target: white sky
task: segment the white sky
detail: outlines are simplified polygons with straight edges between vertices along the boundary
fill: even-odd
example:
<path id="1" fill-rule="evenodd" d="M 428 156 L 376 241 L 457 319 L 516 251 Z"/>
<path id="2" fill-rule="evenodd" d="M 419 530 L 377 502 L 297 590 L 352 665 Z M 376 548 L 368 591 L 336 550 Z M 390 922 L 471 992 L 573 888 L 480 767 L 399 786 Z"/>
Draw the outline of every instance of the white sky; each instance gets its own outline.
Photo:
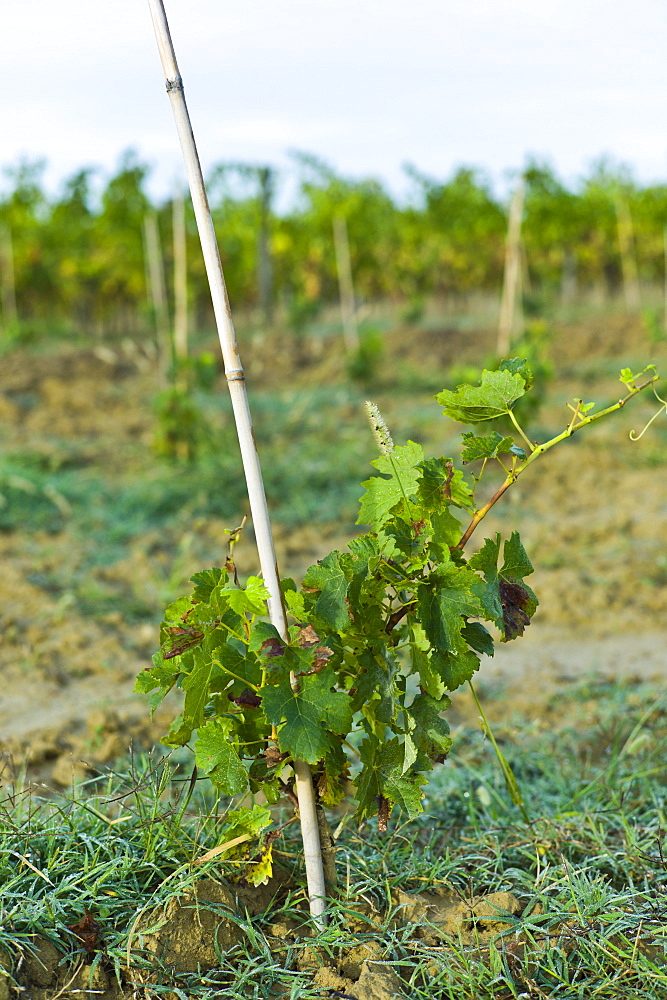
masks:
<path id="1" fill-rule="evenodd" d="M 397 192 L 406 186 L 400 166 L 408 160 L 427 173 L 444 178 L 459 164 L 481 165 L 499 184 L 532 153 L 549 159 L 566 180 L 572 181 L 603 153 L 630 164 L 642 181 L 667 180 L 667 3 L 657 0 L 238 0 L 166 0 L 167 12 L 203 166 L 230 159 L 285 164 L 290 148 L 316 153 L 346 174 L 380 176 Z M 181 171 L 179 151 L 146 0 L 4 0 L 0 13 L 0 64 L 4 83 L 0 114 L 0 164 L 7 165 L 22 155 L 47 157 L 51 185 L 85 164 L 114 169 L 121 151 L 132 145 L 154 166 L 153 191 L 166 194 Z"/>

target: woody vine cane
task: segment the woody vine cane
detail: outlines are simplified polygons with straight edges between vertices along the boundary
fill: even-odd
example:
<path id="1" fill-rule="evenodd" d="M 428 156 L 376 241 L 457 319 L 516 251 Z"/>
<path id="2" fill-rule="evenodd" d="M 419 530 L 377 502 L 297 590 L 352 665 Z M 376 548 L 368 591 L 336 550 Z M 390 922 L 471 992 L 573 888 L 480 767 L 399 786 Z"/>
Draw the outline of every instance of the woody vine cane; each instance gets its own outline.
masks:
<path id="1" fill-rule="evenodd" d="M 171 103 L 184 161 L 203 253 L 245 474 L 262 575 L 268 594 L 268 609 L 271 622 L 282 637 L 287 638 L 287 626 L 260 463 L 253 435 L 244 374 L 238 349 L 222 266 L 197 150 L 164 6 L 161 0 L 148 0 L 167 89 Z M 294 760 L 292 766 L 295 775 L 311 914 L 320 928 L 326 925 L 326 891 L 311 769 L 304 761 Z M 292 687 L 298 688 L 298 678 L 292 674 Z"/>

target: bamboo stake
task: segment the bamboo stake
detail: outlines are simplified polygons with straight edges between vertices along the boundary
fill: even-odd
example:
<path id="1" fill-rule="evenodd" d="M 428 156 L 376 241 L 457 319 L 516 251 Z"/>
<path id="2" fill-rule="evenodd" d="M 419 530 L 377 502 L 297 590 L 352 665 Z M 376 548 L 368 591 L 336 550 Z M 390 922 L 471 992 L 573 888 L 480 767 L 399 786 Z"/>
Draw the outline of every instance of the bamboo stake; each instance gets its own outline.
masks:
<path id="1" fill-rule="evenodd" d="M 262 475 L 254 438 L 243 369 L 241 364 L 220 257 L 200 164 L 164 7 L 162 0 L 148 0 L 160 56 L 183 155 L 205 262 L 248 489 L 262 575 L 270 596 L 268 603 L 270 619 L 282 636 L 287 637 L 287 626 Z M 311 913 L 320 929 L 326 926 L 326 891 L 321 852 L 314 790 L 311 769 L 305 762 L 295 761 L 293 765 L 301 824 Z"/>
<path id="2" fill-rule="evenodd" d="M 337 214 L 333 219 L 334 246 L 339 288 L 340 306 L 346 351 L 351 352 L 357 350 L 359 346 L 359 338 L 356 317 L 355 301 L 347 225 L 345 217 Z"/>
<path id="3" fill-rule="evenodd" d="M 521 226 L 525 193 L 525 180 L 522 176 L 511 199 L 506 245 L 504 277 L 500 311 L 497 346 L 497 352 L 500 357 L 505 357 L 510 353 L 512 336 L 517 323 L 518 306 L 520 302 L 521 272 Z"/>
<path id="4" fill-rule="evenodd" d="M 166 372 L 169 364 L 170 344 L 169 316 L 163 258 L 161 248 L 157 216 L 154 210 L 146 214 L 144 218 L 144 236 L 151 303 L 154 311 L 156 328 L 158 355 L 158 368 L 162 385 L 166 380 Z"/>
<path id="5" fill-rule="evenodd" d="M 173 198 L 173 247 L 174 269 L 174 348 L 176 359 L 184 363 L 188 356 L 187 276 L 187 258 L 185 212 L 185 202 L 180 189 Z"/>
<path id="6" fill-rule="evenodd" d="M 14 260 L 12 236 L 9 224 L 3 224 L 0 228 L 0 251 L 1 299 L 3 323 L 6 330 L 18 323 L 18 315 L 16 298 Z"/>

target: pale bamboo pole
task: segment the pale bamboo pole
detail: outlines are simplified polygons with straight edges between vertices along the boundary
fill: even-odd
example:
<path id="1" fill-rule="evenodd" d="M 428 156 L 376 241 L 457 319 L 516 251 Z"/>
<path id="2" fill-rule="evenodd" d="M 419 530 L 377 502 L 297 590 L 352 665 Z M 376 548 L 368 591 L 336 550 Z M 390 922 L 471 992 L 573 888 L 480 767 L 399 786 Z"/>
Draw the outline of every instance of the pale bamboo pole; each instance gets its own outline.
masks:
<path id="1" fill-rule="evenodd" d="M 262 575 L 270 595 L 268 603 L 270 619 L 282 636 L 287 637 L 287 626 L 268 510 L 259 460 L 254 438 L 243 369 L 241 364 L 219 252 L 198 155 L 164 7 L 162 0 L 148 0 L 167 89 L 171 102 L 186 169 L 207 273 L 245 473 Z M 295 761 L 293 765 L 299 809 L 311 913 L 319 929 L 326 926 L 326 891 L 312 774 L 309 765 L 302 761 Z"/>
<path id="2" fill-rule="evenodd" d="M 622 272 L 625 304 L 628 312 L 639 313 L 641 306 L 641 298 L 632 218 L 629 203 L 623 191 L 617 189 L 614 200 L 616 213 L 618 238 Z"/>
<path id="3" fill-rule="evenodd" d="M 149 282 L 150 298 L 155 317 L 157 341 L 158 367 L 160 381 L 164 384 L 170 359 L 170 341 L 169 316 L 163 258 L 156 211 L 152 210 L 144 216 L 144 238 Z"/>
<path id="4" fill-rule="evenodd" d="M 359 348 L 359 338 L 356 317 L 355 299 L 347 225 L 345 217 L 341 215 L 334 215 L 333 222 L 334 246 L 339 289 L 340 307 L 346 351 L 352 352 Z"/>
<path id="5" fill-rule="evenodd" d="M 525 179 L 522 177 L 516 187 L 511 200 L 506 244 L 504 273 L 497 342 L 497 352 L 500 357 L 505 357 L 510 353 L 512 336 L 516 325 L 521 283 L 521 227 L 525 194 Z"/>
<path id="6" fill-rule="evenodd" d="M 18 321 L 18 314 L 16 298 L 14 259 L 12 236 L 9 224 L 3 224 L 0 228 L 0 264 L 1 298 L 3 324 L 6 329 L 16 325 Z"/>
<path id="7" fill-rule="evenodd" d="M 174 348 L 176 359 L 184 363 L 188 356 L 188 325 L 187 302 L 187 257 L 185 211 L 185 203 L 183 195 L 179 188 L 173 199 L 173 248 L 174 270 Z"/>

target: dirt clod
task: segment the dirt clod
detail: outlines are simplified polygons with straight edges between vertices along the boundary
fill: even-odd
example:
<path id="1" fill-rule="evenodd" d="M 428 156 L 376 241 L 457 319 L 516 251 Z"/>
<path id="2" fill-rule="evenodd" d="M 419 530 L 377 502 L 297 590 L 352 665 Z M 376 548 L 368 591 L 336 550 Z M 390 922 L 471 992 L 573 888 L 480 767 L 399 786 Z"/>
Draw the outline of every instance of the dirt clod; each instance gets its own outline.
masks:
<path id="1" fill-rule="evenodd" d="M 407 994 L 399 977 L 389 966 L 374 962 L 364 961 L 359 979 L 355 985 L 353 995 L 359 1000 L 407 1000 Z"/>
<path id="2" fill-rule="evenodd" d="M 22 966 L 20 970 L 21 979 L 41 987 L 47 987 L 57 981 L 62 955 L 55 946 L 48 938 L 39 935 L 34 938 L 29 950 L 25 950 Z"/>
<path id="3" fill-rule="evenodd" d="M 179 897 L 172 899 L 163 909 L 151 912 L 143 923 L 146 928 L 159 924 L 159 930 L 147 933 L 139 932 L 140 945 L 159 962 L 171 968 L 178 973 L 192 973 L 200 970 L 209 970 L 219 965 L 219 955 L 243 941 L 244 933 L 236 918 L 236 903 L 234 895 L 229 888 L 209 879 L 204 879 L 188 889 Z"/>
<path id="4" fill-rule="evenodd" d="M 486 942 L 506 929 L 513 922 L 512 917 L 522 911 L 521 902 L 510 892 L 497 892 L 467 900 L 452 892 L 410 894 L 396 889 L 392 895 L 392 900 L 397 907 L 396 918 L 400 924 L 416 924 L 415 934 L 428 943 L 434 943 L 444 937 L 450 937 L 462 940 L 466 944 L 475 945 Z"/>
<path id="5" fill-rule="evenodd" d="M 324 990 L 331 991 L 341 994 L 354 996 L 356 1000 L 356 994 L 353 989 L 355 985 L 352 980 L 341 975 L 329 967 L 321 967 L 317 971 L 314 977 L 314 982 Z"/>

